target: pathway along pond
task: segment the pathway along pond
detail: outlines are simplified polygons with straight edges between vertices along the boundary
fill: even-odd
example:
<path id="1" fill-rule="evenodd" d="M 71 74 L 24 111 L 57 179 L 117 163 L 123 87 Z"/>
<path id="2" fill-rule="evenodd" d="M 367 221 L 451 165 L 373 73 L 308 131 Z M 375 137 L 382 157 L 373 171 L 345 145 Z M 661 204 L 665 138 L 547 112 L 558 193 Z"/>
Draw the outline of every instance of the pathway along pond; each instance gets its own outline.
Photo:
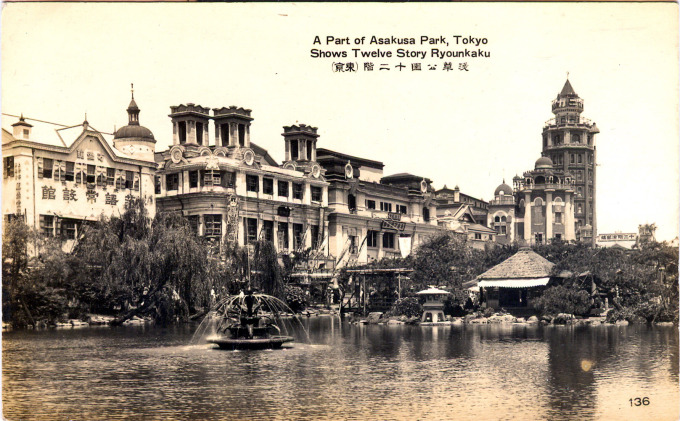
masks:
<path id="1" fill-rule="evenodd" d="M 312 344 L 295 343 L 280 351 L 219 351 L 211 345 L 188 345 L 197 325 L 124 327 L 10 332 L 2 334 L 3 416 L 9 420 L 90 420 L 141 419 L 203 420 L 270 419 L 292 420 L 343 419 L 458 419 L 545 419 L 678 420 L 678 327 L 618 326 L 573 327 L 561 326 L 491 325 L 431 327 L 342 324 L 336 316 L 304 319 Z"/>

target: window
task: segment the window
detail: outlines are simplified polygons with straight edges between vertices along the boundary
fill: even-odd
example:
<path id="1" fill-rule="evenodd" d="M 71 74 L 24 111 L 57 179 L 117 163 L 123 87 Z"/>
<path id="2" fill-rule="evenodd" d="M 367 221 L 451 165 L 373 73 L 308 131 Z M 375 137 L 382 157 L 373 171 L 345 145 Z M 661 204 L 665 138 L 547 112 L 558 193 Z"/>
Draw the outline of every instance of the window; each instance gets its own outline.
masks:
<path id="1" fill-rule="evenodd" d="M 307 160 L 311 161 L 312 159 L 312 143 L 311 141 L 306 144 L 307 158 Z"/>
<path id="2" fill-rule="evenodd" d="M 572 152 L 572 154 L 570 154 L 570 163 L 573 164 L 575 163 L 575 156 Z"/>
<path id="3" fill-rule="evenodd" d="M 394 233 L 384 232 L 383 235 L 382 244 L 384 249 L 394 249 L 395 247 L 395 235 Z"/>
<path id="4" fill-rule="evenodd" d="M 109 186 L 114 186 L 115 182 L 115 169 L 113 168 L 107 168 L 106 171 L 106 185 Z M 69 177 L 69 162 L 67 162 L 66 165 L 66 178 L 68 181 Z M 160 177 L 155 176 L 158 180 L 159 194 L 160 192 Z"/>
<path id="5" fill-rule="evenodd" d="M 351 213 L 356 213 L 357 209 L 356 204 L 356 196 L 350 193 L 349 195 L 348 193 L 348 208 Z"/>
<path id="6" fill-rule="evenodd" d="M 381 211 L 392 212 L 392 203 L 382 202 L 380 202 L 380 209 Z"/>
<path id="7" fill-rule="evenodd" d="M 538 207 L 543 206 L 543 200 L 540 198 L 536 198 L 534 201 L 534 206 Z"/>
<path id="8" fill-rule="evenodd" d="M 265 221 L 267 220 L 263 221 L 263 238 L 265 241 L 272 242 L 274 241 L 273 232 L 274 221 Z"/>
<path id="9" fill-rule="evenodd" d="M 4 178 L 10 177 L 14 177 L 15 166 L 14 163 L 14 158 L 15 157 L 12 156 L 4 158 L 3 162 L 4 172 Z"/>
<path id="10" fill-rule="evenodd" d="M 166 177 L 166 189 L 169 190 L 178 190 L 179 181 L 179 177 L 177 172 L 172 174 L 167 174 Z"/>
<path id="11" fill-rule="evenodd" d="M 312 225 L 311 228 L 311 233 L 312 249 L 315 250 L 319 248 L 321 239 L 319 238 L 320 230 L 318 225 Z"/>
<path id="12" fill-rule="evenodd" d="M 68 240 L 72 240 L 76 238 L 78 221 L 70 219 L 65 219 L 61 221 L 61 237 Z"/>
<path id="13" fill-rule="evenodd" d="M 303 184 L 297 183 L 293 183 L 293 198 L 302 200 L 304 191 L 303 190 Z"/>
<path id="14" fill-rule="evenodd" d="M 257 219 L 253 218 L 244 218 L 246 231 L 246 241 L 249 242 L 253 242 L 257 241 Z"/>
<path id="15" fill-rule="evenodd" d="M 221 172 L 214 170 L 207 170 L 202 172 L 203 176 L 202 181 L 203 185 L 208 186 L 221 186 Z"/>
<path id="16" fill-rule="evenodd" d="M 95 181 L 96 175 L 95 166 L 93 165 L 87 165 L 86 179 L 86 183 L 90 184 L 94 184 L 96 180 Z"/>
<path id="17" fill-rule="evenodd" d="M 355 255 L 358 253 L 357 242 L 357 237 L 353 235 L 349 235 L 351 236 L 348 236 L 349 244 L 348 250 L 351 255 Z"/>
<path id="18" fill-rule="evenodd" d="M 235 173 L 226 171 L 221 171 L 220 173 L 221 179 L 221 183 L 222 187 L 229 188 L 234 188 L 235 186 Z"/>
<path id="19" fill-rule="evenodd" d="M 259 190 L 259 177 L 256 175 L 252 175 L 248 174 L 247 173 L 246 178 L 247 191 L 256 192 L 260 191 Z"/>
<path id="20" fill-rule="evenodd" d="M 583 212 L 582 205 L 583 204 L 578 204 L 577 209 L 577 213 L 581 214 Z"/>
<path id="21" fill-rule="evenodd" d="M 504 225 L 497 227 L 499 228 L 498 233 L 500 235 L 506 235 L 507 231 L 507 227 Z"/>
<path id="22" fill-rule="evenodd" d="M 482 238 L 482 234 L 480 233 L 475 233 L 474 236 L 475 240 L 481 240 Z"/>
<path id="23" fill-rule="evenodd" d="M 299 250 L 303 248 L 304 246 L 303 229 L 303 225 L 301 224 L 293 223 L 293 232 L 294 248 L 295 250 Z"/>
<path id="24" fill-rule="evenodd" d="M 498 223 L 500 222 L 500 218 L 499 216 L 495 216 L 494 221 L 494 222 Z"/>
<path id="25" fill-rule="evenodd" d="M 311 200 L 315 202 L 321 202 L 322 200 L 322 188 L 317 186 L 311 186 Z"/>
<path id="26" fill-rule="evenodd" d="M 273 191 L 274 181 L 272 178 L 265 178 L 267 177 L 263 178 L 263 193 L 266 194 L 273 195 Z"/>
<path id="27" fill-rule="evenodd" d="M 134 173 L 131 171 L 125 171 L 125 188 L 128 189 L 133 189 L 134 187 Z"/>
<path id="28" fill-rule="evenodd" d="M 107 184 L 107 173 L 103 167 L 99 167 L 97 171 L 97 175 L 96 179 L 97 187 L 105 187 Z"/>
<path id="29" fill-rule="evenodd" d="M 581 143 L 581 138 L 579 134 L 572 134 L 571 137 L 572 143 Z"/>
<path id="30" fill-rule="evenodd" d="M 506 216 L 502 216 L 501 218 L 501 222 L 504 223 L 508 222 L 507 221 L 507 217 Z"/>
<path id="31" fill-rule="evenodd" d="M 53 161 L 52 159 L 44 158 L 43 160 L 43 164 L 42 177 L 47 178 L 52 178 L 53 166 Z"/>
<path id="32" fill-rule="evenodd" d="M 425 222 L 429 222 L 430 220 L 430 215 L 429 208 L 424 207 L 423 210 L 423 219 Z"/>
<path id="33" fill-rule="evenodd" d="M 154 188 L 155 194 L 161 194 L 161 180 L 160 176 L 154 176 Z"/>
<path id="34" fill-rule="evenodd" d="M 378 247 L 378 232 L 376 231 L 369 230 L 367 234 L 367 247 L 374 247 L 372 248 Z"/>
<path id="35" fill-rule="evenodd" d="M 199 216 L 197 215 L 191 215 L 187 217 L 189 226 L 191 230 L 194 234 L 198 234 L 199 230 Z"/>
<path id="36" fill-rule="evenodd" d="M 582 191 L 582 187 L 578 186 L 580 187 L 577 187 L 577 197 L 582 197 L 583 192 Z"/>
<path id="37" fill-rule="evenodd" d="M 204 216 L 204 222 L 205 226 L 204 233 L 205 237 L 221 238 L 222 232 L 222 219 L 220 214 L 216 214 L 212 215 L 208 214 Z"/>
<path id="38" fill-rule="evenodd" d="M 65 176 L 64 180 L 67 181 L 74 181 L 74 162 L 66 161 L 65 164 Z"/>
<path id="39" fill-rule="evenodd" d="M 196 140 L 199 146 L 203 144 L 203 134 L 204 132 L 203 127 L 203 123 L 197 122 L 196 125 Z"/>
<path id="40" fill-rule="evenodd" d="M 375 200 L 366 200 L 365 202 L 367 210 L 368 209 L 376 209 L 376 204 Z"/>
<path id="41" fill-rule="evenodd" d="M 54 215 L 40 215 L 40 230 L 43 235 L 49 237 L 53 236 Z"/>
<path id="42" fill-rule="evenodd" d="M 245 142 L 246 126 L 243 124 L 238 124 L 238 129 L 239 145 L 243 147 L 244 145 L 245 147 Z"/>
<path id="43" fill-rule="evenodd" d="M 555 216 L 554 221 L 555 223 L 562 224 L 562 212 L 555 212 Z"/>
<path id="44" fill-rule="evenodd" d="M 398 205 L 397 203 L 396 208 L 397 212 L 401 214 L 407 214 L 407 206 L 405 205 Z"/>
<path id="45" fill-rule="evenodd" d="M 289 189 L 289 183 L 286 181 L 278 181 L 278 196 L 283 197 L 288 197 L 289 193 L 288 191 Z"/>
<path id="46" fill-rule="evenodd" d="M 198 186 L 199 174 L 197 170 L 193 171 L 189 171 L 189 187 L 192 188 L 197 188 Z"/>
<path id="47" fill-rule="evenodd" d="M 288 223 L 284 222 L 279 222 L 278 225 L 277 237 L 278 245 L 278 251 L 287 251 L 289 247 Z"/>
<path id="48" fill-rule="evenodd" d="M 553 138 L 553 144 L 555 145 L 559 145 L 563 142 L 561 142 L 561 137 L 558 135 L 554 135 Z"/>

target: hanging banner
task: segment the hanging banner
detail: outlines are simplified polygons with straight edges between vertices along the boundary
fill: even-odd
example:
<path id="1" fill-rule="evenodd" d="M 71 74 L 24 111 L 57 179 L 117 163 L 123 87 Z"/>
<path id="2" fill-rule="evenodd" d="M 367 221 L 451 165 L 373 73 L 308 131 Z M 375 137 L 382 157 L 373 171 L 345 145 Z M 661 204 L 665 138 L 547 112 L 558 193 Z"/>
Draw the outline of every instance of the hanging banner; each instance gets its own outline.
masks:
<path id="1" fill-rule="evenodd" d="M 411 250 L 411 246 L 412 238 L 411 236 L 406 236 L 404 237 L 399 237 L 398 239 L 399 247 L 402 258 L 406 257 L 410 254 Z"/>

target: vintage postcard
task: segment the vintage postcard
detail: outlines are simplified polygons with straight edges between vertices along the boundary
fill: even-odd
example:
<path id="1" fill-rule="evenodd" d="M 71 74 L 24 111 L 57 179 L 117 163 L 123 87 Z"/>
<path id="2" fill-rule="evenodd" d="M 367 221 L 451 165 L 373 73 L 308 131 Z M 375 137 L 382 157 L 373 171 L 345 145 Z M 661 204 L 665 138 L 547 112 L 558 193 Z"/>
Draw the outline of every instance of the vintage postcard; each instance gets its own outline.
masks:
<path id="1" fill-rule="evenodd" d="M 2 34 L 2 409 L 5 420 L 109 419 L 358 419 L 520 419 L 673 420 L 679 416 L 678 355 L 679 108 L 678 4 L 653 2 L 545 3 L 312 4 L 60 3 L 3 3 Z"/>

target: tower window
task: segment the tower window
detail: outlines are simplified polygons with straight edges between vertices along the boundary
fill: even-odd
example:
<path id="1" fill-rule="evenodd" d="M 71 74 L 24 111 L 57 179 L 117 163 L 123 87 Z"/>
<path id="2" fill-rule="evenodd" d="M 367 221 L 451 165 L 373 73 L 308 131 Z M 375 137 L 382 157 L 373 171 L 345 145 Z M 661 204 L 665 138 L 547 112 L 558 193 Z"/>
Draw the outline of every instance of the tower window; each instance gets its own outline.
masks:
<path id="1" fill-rule="evenodd" d="M 203 123 L 197 122 L 196 125 L 196 140 L 199 145 L 202 145 L 203 143 L 203 132 L 204 130 Z"/>
<path id="2" fill-rule="evenodd" d="M 429 222 L 430 220 L 430 213 L 429 208 L 425 207 L 423 209 L 423 219 L 425 222 Z"/>
<path id="3" fill-rule="evenodd" d="M 177 190 L 178 188 L 179 182 L 179 178 L 178 173 L 175 173 L 171 174 L 167 174 L 166 177 L 166 186 L 167 190 Z"/>
<path id="4" fill-rule="evenodd" d="M 241 147 L 245 146 L 245 135 L 246 127 L 244 124 L 239 124 L 238 126 L 238 130 L 239 144 Z"/>
<path id="5" fill-rule="evenodd" d="M 178 123 L 178 135 L 180 144 L 185 143 L 186 143 L 186 122 L 182 121 Z"/>
<path id="6" fill-rule="evenodd" d="M 540 198 L 536 198 L 534 201 L 534 206 L 538 207 L 543 206 L 543 200 Z"/>
<path id="7" fill-rule="evenodd" d="M 573 144 L 574 143 L 581 143 L 581 138 L 579 134 L 572 134 L 571 139 Z"/>
<path id="8" fill-rule="evenodd" d="M 573 164 L 575 163 L 575 156 L 574 154 L 570 154 L 570 163 Z"/>
<path id="9" fill-rule="evenodd" d="M 290 148 L 291 160 L 297 160 L 299 157 L 299 151 L 298 140 L 296 139 L 291 139 L 290 142 Z"/>
<path id="10" fill-rule="evenodd" d="M 195 170 L 196 171 L 189 171 L 189 187 L 192 188 L 197 188 L 198 186 L 199 173 Z"/>
<path id="11" fill-rule="evenodd" d="M 311 141 L 307 141 L 307 160 L 311 161 L 312 159 L 312 148 L 313 142 Z"/>
<path id="12" fill-rule="evenodd" d="M 229 146 L 229 124 L 224 124 L 220 125 L 220 134 L 222 146 Z"/>

